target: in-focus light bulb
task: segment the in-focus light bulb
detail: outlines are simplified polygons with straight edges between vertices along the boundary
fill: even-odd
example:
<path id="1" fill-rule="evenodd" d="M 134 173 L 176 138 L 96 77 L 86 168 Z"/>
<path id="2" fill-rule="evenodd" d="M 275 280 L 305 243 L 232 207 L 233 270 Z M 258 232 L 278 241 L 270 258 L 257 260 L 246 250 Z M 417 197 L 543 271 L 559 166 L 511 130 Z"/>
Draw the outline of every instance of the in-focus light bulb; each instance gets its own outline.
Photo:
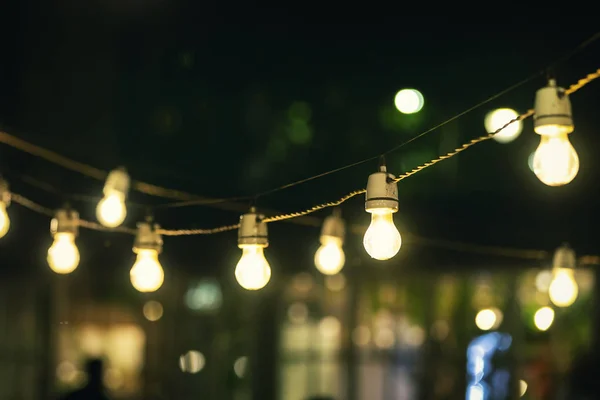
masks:
<path id="1" fill-rule="evenodd" d="M 567 133 L 557 133 L 553 135 L 541 135 L 541 141 L 539 146 L 535 152 L 533 160 L 533 170 L 540 181 L 549 186 L 561 186 L 570 183 L 575 177 L 579 170 L 579 159 L 577 153 L 569 140 Z"/>
<path id="2" fill-rule="evenodd" d="M 10 228 L 10 220 L 6 210 L 6 205 L 4 202 L 0 201 L 0 238 L 4 237 L 6 235 Z"/>
<path id="3" fill-rule="evenodd" d="M 549 296 L 552 303 L 559 307 L 569 307 L 574 303 L 578 295 L 578 286 L 574 278 L 574 273 L 572 268 L 556 268 L 554 274 L 554 276 L 549 288 Z"/>
<path id="4" fill-rule="evenodd" d="M 364 236 L 363 243 L 368 254 L 373 258 L 379 260 L 386 260 L 392 258 L 399 252 L 402 242 L 400 234 L 394 223 L 392 210 L 386 209 L 376 209 L 370 211 L 372 216 L 371 223 Z"/>
<path id="5" fill-rule="evenodd" d="M 125 203 L 125 195 L 118 191 L 111 191 L 99 202 L 96 211 L 98 221 L 104 226 L 113 228 L 122 224 L 126 217 L 127 211 Z"/>
<path id="6" fill-rule="evenodd" d="M 342 239 L 331 236 L 323 236 L 321 239 L 321 245 L 315 254 L 315 264 L 318 270 L 325 275 L 334 275 L 340 272 L 345 263 L 345 255 L 342 246 Z"/>
<path id="7" fill-rule="evenodd" d="M 135 289 L 141 292 L 153 292 L 159 289 L 162 285 L 164 281 L 164 271 L 158 259 L 158 251 L 155 249 L 143 249 L 141 248 L 136 250 L 137 252 L 137 257 L 135 262 L 130 271 L 130 276 L 131 282 Z"/>
<path id="8" fill-rule="evenodd" d="M 50 267 L 55 273 L 62 274 L 67 274 L 73 272 L 78 266 L 80 259 L 80 255 L 77 247 L 75 243 L 75 234 L 68 232 L 58 232 L 54 234 L 54 241 L 48 252 L 47 260 Z"/>
<path id="9" fill-rule="evenodd" d="M 271 275 L 271 269 L 269 264 L 264 255 L 264 247 L 259 245 L 241 245 L 242 251 L 242 255 L 235 269 L 235 276 L 237 281 L 244 289 L 251 290 L 259 290 L 266 286 L 270 279 Z"/>

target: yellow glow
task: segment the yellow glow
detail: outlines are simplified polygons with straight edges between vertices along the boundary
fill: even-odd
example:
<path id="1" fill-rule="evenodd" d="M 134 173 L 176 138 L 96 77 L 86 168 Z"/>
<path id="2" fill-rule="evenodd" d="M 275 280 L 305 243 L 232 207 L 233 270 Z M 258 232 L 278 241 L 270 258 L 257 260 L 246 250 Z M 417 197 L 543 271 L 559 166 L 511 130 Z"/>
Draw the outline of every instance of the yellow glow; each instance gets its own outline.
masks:
<path id="1" fill-rule="evenodd" d="M 524 396 L 526 392 L 528 387 L 527 383 L 523 380 L 521 380 L 519 381 L 520 397 L 522 397 Z"/>
<path id="2" fill-rule="evenodd" d="M 164 271 L 158 260 L 158 254 L 157 250 L 149 249 L 138 249 L 137 258 L 130 272 L 131 283 L 135 289 L 141 292 L 153 292 L 159 289 L 162 285 L 164 281 Z"/>
<path id="3" fill-rule="evenodd" d="M 372 218 L 371 223 L 364 236 L 363 242 L 366 252 L 373 258 L 379 260 L 386 260 L 395 256 L 400 249 L 402 242 L 400 234 L 394 224 L 392 211 L 388 209 L 379 209 L 372 212 Z"/>
<path id="4" fill-rule="evenodd" d="M 541 331 L 545 331 L 549 329 L 553 322 L 554 321 L 555 313 L 553 309 L 549 307 L 542 307 L 535 312 L 534 319 L 534 323 L 537 329 Z"/>
<path id="5" fill-rule="evenodd" d="M 242 249 L 242 256 L 235 269 L 235 276 L 238 283 L 246 290 L 258 290 L 266 286 L 270 279 L 271 275 L 271 269 L 264 255 L 264 249 L 262 246 L 252 245 L 245 245 Z"/>
<path id="6" fill-rule="evenodd" d="M 477 314 L 475 320 L 476 326 L 480 329 L 484 331 L 494 329 L 500 325 L 502 318 L 502 314 L 500 310 L 492 308 L 480 310 Z"/>
<path id="7" fill-rule="evenodd" d="M 403 89 L 398 92 L 395 97 L 394 102 L 397 110 L 404 114 L 411 114 L 419 112 L 423 108 L 424 104 L 424 98 L 422 94 L 417 90 L 413 89 Z"/>
<path id="8" fill-rule="evenodd" d="M 485 128 L 488 133 L 492 133 L 501 128 L 509 122 L 515 119 L 519 115 L 515 110 L 507 108 L 500 108 L 502 109 L 497 109 L 487 114 L 484 121 Z M 520 135 L 523 126 L 522 121 L 515 121 L 497 134 L 493 136 L 493 139 L 500 143 L 508 143 L 513 141 Z"/>
<path id="9" fill-rule="evenodd" d="M 77 247 L 74 241 L 75 237 L 72 233 L 64 232 L 59 232 L 54 235 L 54 241 L 48 252 L 47 260 L 50 267 L 55 273 L 62 274 L 68 274 L 74 271 L 78 266 L 80 259 L 80 255 Z"/>
<path id="10" fill-rule="evenodd" d="M 315 255 L 315 265 L 320 272 L 325 275 L 335 275 L 343 268 L 345 261 L 345 255 L 342 246 L 342 241 L 338 237 L 326 236 L 321 239 L 323 244 L 320 246 Z"/>
<path id="11" fill-rule="evenodd" d="M 0 238 L 4 237 L 6 235 L 9 230 L 10 226 L 10 220 L 6 210 L 6 206 L 3 201 L 2 203 L 0 200 Z"/>
<path id="12" fill-rule="evenodd" d="M 559 133 L 555 135 L 542 135 L 540 144 L 535 152 L 533 160 L 533 170 L 540 181 L 549 186 L 560 186 L 568 184 L 574 179 L 578 172 L 579 168 L 579 158 L 566 133 Z"/>
<path id="13" fill-rule="evenodd" d="M 96 211 L 98 221 L 104 226 L 113 228 L 122 224 L 125 219 L 127 212 L 123 194 L 117 191 L 113 191 L 104 197 L 98 204 Z"/>
<path id="14" fill-rule="evenodd" d="M 568 307 L 574 303 L 578 295 L 578 287 L 574 277 L 573 269 L 567 268 L 557 268 L 554 272 L 554 276 L 549 288 L 549 297 L 553 304 L 559 307 Z"/>
<path id="15" fill-rule="evenodd" d="M 146 319 L 153 322 L 159 320 L 163 315 L 163 307 L 161 303 L 157 301 L 149 301 L 144 304 L 143 309 L 143 313 Z"/>

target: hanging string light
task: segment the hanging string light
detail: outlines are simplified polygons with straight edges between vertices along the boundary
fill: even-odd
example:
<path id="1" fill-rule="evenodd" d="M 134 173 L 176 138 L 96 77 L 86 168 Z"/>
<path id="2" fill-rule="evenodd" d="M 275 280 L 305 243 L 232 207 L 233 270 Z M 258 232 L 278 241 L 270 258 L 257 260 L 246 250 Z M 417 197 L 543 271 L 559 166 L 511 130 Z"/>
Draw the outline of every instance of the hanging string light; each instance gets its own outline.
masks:
<path id="1" fill-rule="evenodd" d="M 10 197 L 11 199 L 8 183 L 4 179 L 0 178 L 0 238 L 4 237 L 8 232 L 10 228 L 10 220 L 6 209 L 10 204 Z"/>
<path id="2" fill-rule="evenodd" d="M 321 245 L 315 254 L 315 266 L 323 275 L 334 275 L 340 272 L 345 263 L 345 255 L 342 246 L 344 241 L 345 231 L 345 224 L 341 217 L 341 212 L 339 208 L 335 208 L 333 214 L 325 219 L 322 228 L 320 239 Z"/>
<path id="3" fill-rule="evenodd" d="M 240 226 L 238 232 L 238 246 L 242 251 L 242 255 L 235 269 L 235 276 L 237 281 L 244 289 L 251 290 L 259 290 L 266 286 L 270 279 L 271 275 L 271 269 L 269 264 L 264 255 L 264 248 L 268 247 L 268 234 L 267 225 L 264 221 L 264 215 L 257 214 L 255 208 L 251 208 L 250 212 L 241 216 L 240 221 Z"/>
<path id="4" fill-rule="evenodd" d="M 578 294 L 578 286 L 574 278 L 574 271 L 576 264 L 576 256 L 574 251 L 566 244 L 564 244 L 556 250 L 553 259 L 553 278 L 549 287 L 549 296 L 552 303 L 559 307 L 569 307 L 576 301 Z"/>
<path id="5" fill-rule="evenodd" d="M 136 290 L 146 293 L 153 292 L 159 289 L 162 285 L 164 281 L 164 271 L 158 259 L 158 255 L 162 251 L 163 243 L 162 238 L 158 231 L 160 227 L 155 224 L 154 226 L 149 222 L 138 223 L 138 228 L 134 244 L 133 251 L 137 256 L 136 260 L 130 271 L 130 279 L 133 286 Z"/>
<path id="6" fill-rule="evenodd" d="M 98 221 L 103 225 L 107 227 L 114 228 L 122 224 L 126 218 L 127 212 L 125 202 L 130 184 L 130 179 L 125 169 L 121 167 L 110 172 L 106 180 L 103 191 L 104 195 L 103 199 L 99 202 L 96 211 Z"/>
<path id="7" fill-rule="evenodd" d="M 569 140 L 568 135 L 573 132 L 574 128 L 572 116 L 570 99 L 564 88 L 557 87 L 555 79 L 550 79 L 547 86 L 537 91 L 535 100 L 534 131 L 541 136 L 540 144 L 534 154 L 533 161 L 533 170 L 540 181 L 549 186 L 561 186 L 570 183 L 578 173 L 579 167 L 579 159 L 577 153 Z"/>
<path id="8" fill-rule="evenodd" d="M 373 258 L 379 260 L 386 260 L 395 256 L 401 248 L 402 240 L 399 231 L 394 225 L 393 214 L 398 211 L 398 188 L 394 175 L 388 173 L 382 158 L 379 172 L 374 173 L 369 176 L 367 184 L 366 195 L 365 210 L 371 214 L 371 223 L 364 236 L 363 243 L 366 251 Z"/>
<path id="9" fill-rule="evenodd" d="M 55 212 L 55 217 L 52 219 L 50 231 L 53 236 L 54 241 L 48 251 L 47 261 L 51 269 L 58 274 L 68 274 L 74 271 L 78 266 L 80 259 L 80 253 L 75 243 L 75 239 L 78 234 L 79 219 L 79 215 L 76 211 L 69 209 L 61 209 Z"/>

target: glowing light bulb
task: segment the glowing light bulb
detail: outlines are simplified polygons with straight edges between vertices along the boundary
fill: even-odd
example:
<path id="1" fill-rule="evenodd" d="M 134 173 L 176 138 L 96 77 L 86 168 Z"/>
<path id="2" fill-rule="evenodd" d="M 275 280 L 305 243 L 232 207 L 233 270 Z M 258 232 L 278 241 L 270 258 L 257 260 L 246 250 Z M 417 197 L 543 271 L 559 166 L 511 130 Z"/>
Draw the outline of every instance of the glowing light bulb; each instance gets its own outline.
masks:
<path id="1" fill-rule="evenodd" d="M 379 260 L 386 260 L 395 256 L 399 251 L 401 247 L 402 241 L 400 234 L 393 221 L 393 211 L 388 209 L 375 209 L 371 211 L 372 221 L 364 236 L 363 243 L 368 254 L 373 258 Z"/>
<path id="2" fill-rule="evenodd" d="M 329 236 L 323 236 L 321 239 L 322 244 L 317 251 L 315 255 L 315 264 L 318 270 L 325 275 L 334 275 L 341 271 L 345 263 L 345 255 L 342 246 L 342 241 L 340 238 Z"/>
<path id="3" fill-rule="evenodd" d="M 97 218 L 102 225 L 113 228 L 122 224 L 126 217 L 127 213 L 125 202 L 125 195 L 118 191 L 110 191 L 98 204 L 96 211 Z"/>
<path id="4" fill-rule="evenodd" d="M 554 321 L 555 313 L 553 309 L 549 307 L 542 307 L 535 312 L 534 319 L 534 323 L 537 329 L 541 331 L 545 331 L 549 329 L 553 322 Z"/>
<path id="5" fill-rule="evenodd" d="M 424 104 L 424 97 L 418 90 L 414 89 L 404 89 L 397 92 L 394 101 L 395 105 L 398 111 L 404 114 L 413 114 L 419 112 L 423 108 Z"/>
<path id="6" fill-rule="evenodd" d="M 499 108 L 487 114 L 484 120 L 484 125 L 487 132 L 492 133 L 505 126 L 509 122 L 520 116 L 515 110 L 507 108 Z M 498 142 L 503 144 L 511 142 L 519 136 L 522 130 L 523 125 L 522 121 L 515 121 L 493 136 L 493 139 Z"/>
<path id="7" fill-rule="evenodd" d="M 549 288 L 549 297 L 553 304 L 559 307 L 569 307 L 574 303 L 578 295 L 578 287 L 574 277 L 574 271 L 570 268 L 557 268 L 554 273 L 554 276 Z"/>
<path id="8" fill-rule="evenodd" d="M 130 279 L 132 284 L 135 289 L 141 292 L 153 292 L 159 289 L 162 285 L 164 281 L 164 271 L 158 259 L 158 251 L 155 249 L 145 249 L 141 248 L 136 250 L 137 252 L 137 257 L 135 262 L 130 271 Z"/>
<path id="9" fill-rule="evenodd" d="M 266 286 L 270 279 L 271 275 L 271 269 L 269 264 L 264 255 L 264 247 L 259 245 L 241 245 L 242 251 L 242 255 L 235 269 L 235 276 L 237 281 L 244 289 L 251 290 L 259 290 Z"/>
<path id="10" fill-rule="evenodd" d="M 0 238 L 4 237 L 6 235 L 10 228 L 10 220 L 6 210 L 6 205 L 4 202 L 0 201 Z"/>
<path id="11" fill-rule="evenodd" d="M 579 159 L 577 153 L 569 140 L 567 133 L 559 133 L 555 135 L 542 135 L 540 144 L 535 152 L 533 160 L 533 170 L 540 181 L 549 186 L 561 186 L 570 183 L 575 177 L 579 170 Z"/>
<path id="12" fill-rule="evenodd" d="M 80 255 L 77 247 L 75 243 L 75 235 L 70 232 L 58 232 L 54 234 L 54 241 L 48 252 L 47 260 L 50 267 L 55 273 L 62 274 L 67 274 L 73 272 L 78 266 L 80 259 Z"/>
<path id="13" fill-rule="evenodd" d="M 503 315 L 501 311 L 495 308 L 487 308 L 479 311 L 476 316 L 475 320 L 476 326 L 480 329 L 485 331 L 497 328 L 501 324 L 503 317 Z"/>

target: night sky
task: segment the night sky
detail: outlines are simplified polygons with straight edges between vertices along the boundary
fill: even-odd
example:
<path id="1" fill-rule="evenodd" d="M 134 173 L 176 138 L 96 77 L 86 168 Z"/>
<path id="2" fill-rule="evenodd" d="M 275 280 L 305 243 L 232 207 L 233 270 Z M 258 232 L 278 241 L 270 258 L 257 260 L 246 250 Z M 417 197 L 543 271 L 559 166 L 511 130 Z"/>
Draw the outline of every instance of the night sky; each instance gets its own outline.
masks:
<path id="1" fill-rule="evenodd" d="M 354 25 L 275 23 L 254 26 L 229 23 L 178 1 L 112 1 L 28 7 L 26 2 L 10 5 L 8 24 L 2 26 L 0 70 L 0 127 L 10 133 L 69 157 L 107 170 L 124 164 L 132 178 L 213 198 L 248 196 L 376 155 L 552 65 L 594 32 L 584 30 L 567 32 L 475 26 L 445 22 L 442 17 L 421 17 L 428 23 L 402 28 L 401 24 Z M 580 255 L 600 253 L 594 234 L 598 214 L 598 140 L 600 83 L 596 81 L 572 97 L 576 130 L 570 137 L 580 157 L 580 173 L 570 186 L 547 188 L 528 170 L 527 159 L 540 142 L 529 119 L 519 139 L 505 146 L 490 140 L 400 183 L 400 210 L 395 219 L 401 231 L 431 238 L 479 244 L 551 250 L 567 240 Z M 484 114 L 497 107 L 510 107 L 522 112 L 533 106 L 534 91 L 545 84 L 543 72 L 522 86 L 387 156 L 388 170 L 400 174 L 483 133 Z M 67 199 L 58 192 L 100 196 L 103 184 L 0 144 L 0 168 L 14 191 L 51 208 L 58 207 Z M 198 274 L 217 273 L 231 275 L 238 255 L 235 231 L 210 237 L 166 238 L 164 268 L 185 268 Z M 2 270 L 45 268 L 45 252 L 50 243 L 49 220 L 13 204 L 9 209 L 12 232 L 0 242 Z M 257 206 L 284 211 L 303 209 L 365 186 L 368 174 L 375 171 L 377 160 L 257 199 Z M 272 265 L 275 271 L 312 268 L 312 258 L 318 242 L 318 228 L 279 223 L 270 225 Z M 81 269 L 87 262 L 102 270 L 112 264 L 126 276 L 133 260 L 130 236 L 83 231 L 78 241 L 82 256 Z M 240 215 L 208 207 L 194 206 L 154 210 L 157 221 L 166 228 L 209 227 L 236 223 Z M 600 66 L 600 41 L 555 66 L 558 83 L 567 86 Z M 429 254 L 440 267 L 467 263 L 466 255 L 408 242 L 388 268 L 417 264 Z M 425 96 L 425 109 L 415 116 L 402 116 L 393 107 L 394 94 L 403 87 L 417 87 Z M 342 210 L 349 223 L 368 224 L 362 197 L 347 202 Z M 131 202 L 159 205 L 170 201 L 131 192 Z M 94 219 L 94 203 L 70 201 L 86 219 Z M 347 251 L 364 256 L 360 235 L 347 238 Z M 145 208 L 132 206 L 126 224 L 132 226 L 144 216 Z M 52 186 L 57 193 L 43 189 L 33 180 Z M 306 121 L 298 126 L 298 115 Z"/>

